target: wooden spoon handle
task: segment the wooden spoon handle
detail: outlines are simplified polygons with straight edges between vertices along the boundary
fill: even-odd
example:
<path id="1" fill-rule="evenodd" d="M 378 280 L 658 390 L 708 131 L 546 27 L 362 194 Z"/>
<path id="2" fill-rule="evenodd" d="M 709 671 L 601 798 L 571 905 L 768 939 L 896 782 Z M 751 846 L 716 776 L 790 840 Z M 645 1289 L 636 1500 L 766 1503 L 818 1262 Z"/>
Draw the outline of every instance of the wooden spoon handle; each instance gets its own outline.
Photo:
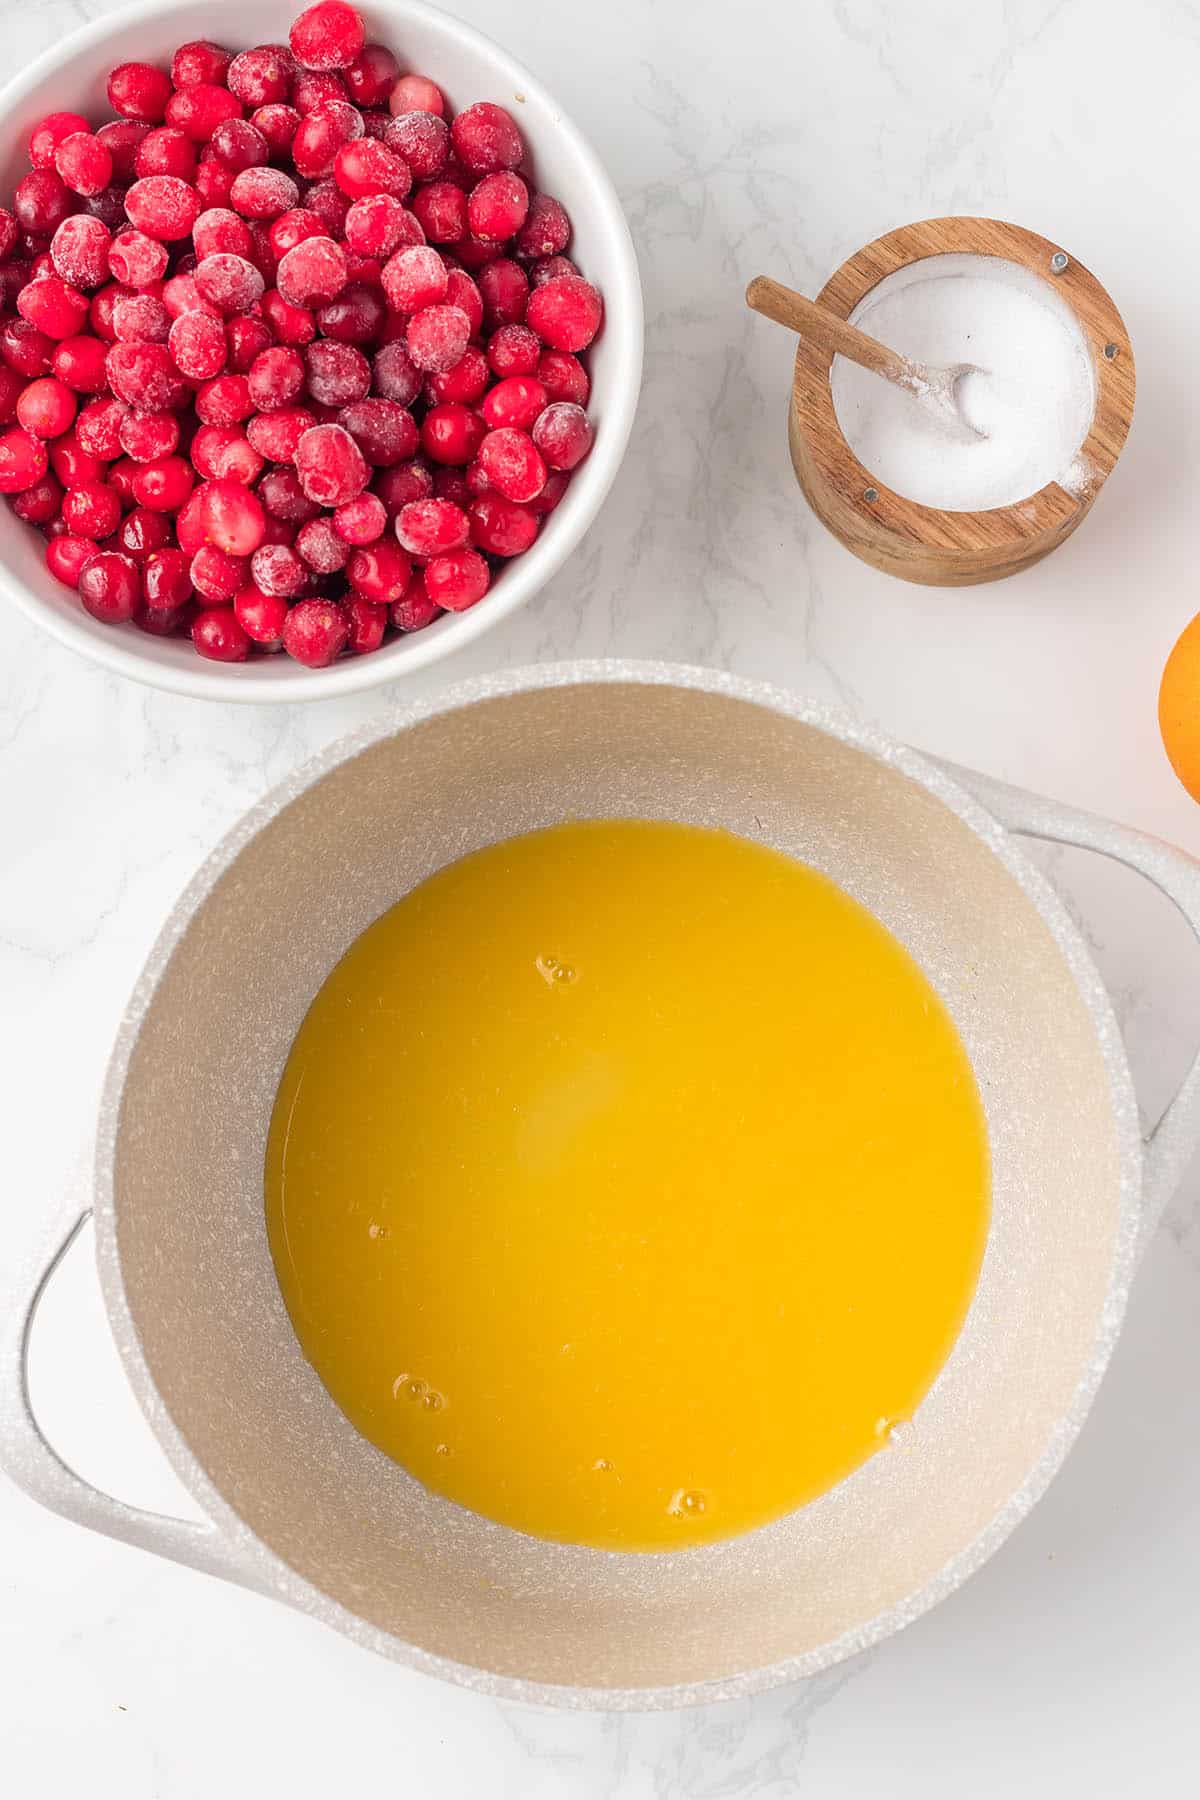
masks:
<path id="1" fill-rule="evenodd" d="M 751 281 L 746 291 L 746 300 L 751 309 L 813 342 L 821 348 L 842 355 L 859 365 L 905 387 L 912 387 L 919 373 L 908 359 L 852 326 L 806 297 L 765 276 L 759 276 Z"/>

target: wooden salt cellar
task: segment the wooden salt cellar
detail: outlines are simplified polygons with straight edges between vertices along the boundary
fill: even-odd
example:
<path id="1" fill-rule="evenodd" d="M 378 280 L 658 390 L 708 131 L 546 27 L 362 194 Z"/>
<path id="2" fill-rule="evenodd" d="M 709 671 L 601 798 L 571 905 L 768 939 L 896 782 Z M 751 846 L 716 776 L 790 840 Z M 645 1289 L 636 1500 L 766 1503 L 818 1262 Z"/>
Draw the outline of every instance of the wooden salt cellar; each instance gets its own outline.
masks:
<path id="1" fill-rule="evenodd" d="M 940 586 L 970 585 L 1009 576 L 1038 562 L 1077 528 L 1116 462 L 1132 422 L 1135 392 L 1135 362 L 1124 322 L 1105 289 L 1086 268 L 1049 241 L 1018 226 L 985 218 L 951 217 L 910 224 L 875 240 L 842 264 L 818 295 L 818 303 L 845 320 L 883 278 L 921 259 L 944 254 L 975 254 L 1019 263 L 1051 284 L 1074 313 L 1091 350 L 1097 399 L 1091 427 L 1077 456 L 1085 476 L 1077 494 L 1053 482 L 1013 505 L 977 512 L 941 510 L 901 497 L 874 478 L 852 452 L 836 419 L 830 383 L 832 355 L 801 337 L 796 357 L 789 420 L 789 444 L 797 479 L 815 513 L 852 553 L 883 571 L 917 583 Z"/>

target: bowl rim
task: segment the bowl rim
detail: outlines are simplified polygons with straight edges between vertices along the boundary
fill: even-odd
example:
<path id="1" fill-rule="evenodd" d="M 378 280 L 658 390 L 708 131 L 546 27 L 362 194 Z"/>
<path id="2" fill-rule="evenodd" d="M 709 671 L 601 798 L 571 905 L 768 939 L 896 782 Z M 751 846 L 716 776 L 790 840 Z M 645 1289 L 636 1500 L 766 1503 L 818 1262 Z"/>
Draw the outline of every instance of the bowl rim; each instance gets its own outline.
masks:
<path id="1" fill-rule="evenodd" d="M 223 836 L 178 897 L 150 951 L 122 1016 L 105 1075 L 96 1130 L 93 1182 L 96 1258 L 107 1316 L 129 1383 L 170 1465 L 245 1570 L 246 1584 L 291 1606 L 394 1662 L 495 1698 L 580 1711 L 659 1711 L 744 1698 L 815 1675 L 884 1640 L 928 1612 L 989 1560 L 1051 1485 L 1086 1419 L 1120 1333 L 1136 1263 L 1143 1181 L 1143 1142 L 1130 1065 L 1110 995 L 1086 942 L 1056 891 L 1004 824 L 945 766 L 842 710 L 802 698 L 769 683 L 696 666 L 644 660 L 599 659 L 541 664 L 461 680 L 338 737 L 257 801 Z M 365 1621 L 293 1568 L 245 1522 L 207 1474 L 158 1393 L 127 1299 L 116 1236 L 115 1177 L 123 1088 L 138 1035 L 176 948 L 224 875 L 264 828 L 325 776 L 379 742 L 431 719 L 547 688 L 607 685 L 662 687 L 737 700 L 825 733 L 912 780 L 950 810 L 983 842 L 1018 885 L 1055 940 L 1096 1032 L 1111 1105 L 1118 1166 L 1118 1206 L 1108 1287 L 1098 1308 L 1094 1341 L 1072 1398 L 1020 1485 L 1000 1501 L 978 1534 L 919 1588 L 815 1649 L 721 1677 L 637 1687 L 575 1686 L 504 1674 L 430 1651 Z"/>
<path id="2" fill-rule="evenodd" d="M 55 640 L 111 673 L 190 698 L 265 704 L 332 699 L 397 681 L 466 647 L 530 601 L 560 569 L 596 520 L 624 458 L 640 397 L 644 344 L 644 307 L 636 249 L 613 180 L 590 142 L 540 80 L 493 39 L 450 12 L 421 0 L 367 0 L 366 11 L 394 17 L 399 31 L 413 17 L 494 62 L 505 83 L 544 110 L 584 174 L 599 212 L 600 237 L 612 248 L 614 267 L 604 278 L 605 314 L 622 320 L 619 374 L 594 448 L 577 477 L 582 500 L 578 518 L 560 533 L 549 532 L 503 572 L 505 579 L 477 605 L 460 614 L 447 614 L 423 631 L 396 640 L 367 657 L 344 657 L 332 666 L 315 671 L 296 664 L 285 673 L 247 663 L 230 667 L 195 656 L 158 664 L 142 653 L 135 639 L 116 629 L 95 637 L 71 612 L 56 613 L 0 559 L 0 591 Z M 0 90 L 0 112 L 7 117 L 70 57 L 90 47 L 100 48 L 118 29 L 179 14 L 196 15 L 195 0 L 136 0 L 84 25 L 43 51 Z"/>

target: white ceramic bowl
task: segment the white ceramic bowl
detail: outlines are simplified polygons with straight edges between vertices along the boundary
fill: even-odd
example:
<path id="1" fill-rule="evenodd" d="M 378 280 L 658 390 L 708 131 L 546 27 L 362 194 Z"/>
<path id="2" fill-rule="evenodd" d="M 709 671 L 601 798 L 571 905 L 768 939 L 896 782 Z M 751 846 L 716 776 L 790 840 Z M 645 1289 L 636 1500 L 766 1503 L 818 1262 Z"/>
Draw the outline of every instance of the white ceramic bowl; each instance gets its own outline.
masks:
<path id="1" fill-rule="evenodd" d="M 115 672 L 185 695 L 260 702 L 324 698 L 377 686 L 447 656 L 525 604 L 556 572 L 592 523 L 617 472 L 632 427 L 641 375 L 643 315 L 637 264 L 629 230 L 610 179 L 587 142 L 540 83 L 494 43 L 454 17 L 414 0 L 383 0 L 362 8 L 370 37 L 389 44 L 404 68 L 426 73 L 442 87 L 455 107 L 486 99 L 507 106 L 522 128 L 537 181 L 562 200 L 574 223 L 571 253 L 605 297 L 605 327 L 589 355 L 596 444 L 532 548 L 501 572 L 485 599 L 467 613 L 445 616 L 420 632 L 394 640 L 369 657 L 344 659 L 329 669 L 310 671 L 282 654 L 232 666 L 204 660 L 186 640 L 156 639 L 130 626 L 112 627 L 94 621 L 44 567 L 42 539 L 0 506 L 0 587 L 19 607 L 60 641 Z M 112 115 L 104 94 L 107 70 L 126 59 L 166 62 L 177 44 L 202 36 L 236 48 L 285 39 L 303 0 L 143 0 L 80 30 L 36 60 L 0 96 L 0 193 L 6 198 L 28 166 L 24 148 L 30 127 L 48 110 L 71 108 L 99 121 Z"/>

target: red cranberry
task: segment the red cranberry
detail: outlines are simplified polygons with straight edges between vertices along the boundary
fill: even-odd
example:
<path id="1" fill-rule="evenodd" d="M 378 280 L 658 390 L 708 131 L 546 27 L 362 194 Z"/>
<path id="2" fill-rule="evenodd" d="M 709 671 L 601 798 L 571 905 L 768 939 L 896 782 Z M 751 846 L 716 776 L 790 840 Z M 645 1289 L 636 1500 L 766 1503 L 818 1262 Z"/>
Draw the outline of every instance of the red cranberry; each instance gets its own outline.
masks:
<path id="1" fill-rule="evenodd" d="M 372 360 L 372 385 L 377 393 L 406 406 L 416 399 L 421 390 L 421 374 L 411 360 L 403 343 L 398 340 L 381 346 Z"/>
<path id="2" fill-rule="evenodd" d="M 141 601 L 141 583 L 136 563 L 129 557 L 118 552 L 104 551 L 92 556 L 81 568 L 78 579 L 79 597 L 86 611 L 101 622 L 112 624 L 127 622 L 132 619 Z"/>
<path id="3" fill-rule="evenodd" d="M 87 131 L 72 134 L 61 141 L 56 150 L 54 165 L 57 172 L 69 189 L 80 196 L 87 197 L 98 195 L 110 185 L 113 173 L 111 153 L 100 140 Z"/>
<path id="4" fill-rule="evenodd" d="M 590 388 L 588 375 L 575 356 L 568 352 L 547 350 L 542 353 L 537 363 L 537 374 L 551 401 L 566 401 L 581 405 L 587 404 Z"/>
<path id="5" fill-rule="evenodd" d="M 200 82 L 189 85 L 172 93 L 165 110 L 165 118 L 168 124 L 179 129 L 196 143 L 208 143 L 221 123 L 229 119 L 242 117 L 241 103 L 225 88 L 209 83 Z"/>
<path id="6" fill-rule="evenodd" d="M 108 248 L 108 266 L 114 277 L 127 286 L 138 288 L 146 287 L 159 280 L 166 272 L 169 256 L 165 245 L 142 231 L 130 228 L 117 233 Z"/>
<path id="7" fill-rule="evenodd" d="M 410 459 L 418 445 L 418 429 L 412 416 L 406 409 L 394 402 L 383 398 L 360 398 L 343 406 L 337 416 L 337 422 L 350 432 L 366 460 L 374 467 L 389 467 Z"/>
<path id="8" fill-rule="evenodd" d="M 127 118 L 152 125 L 162 121 L 171 92 L 171 81 L 164 72 L 147 63 L 129 62 L 118 65 L 110 72 L 107 84 L 107 95 L 113 110 Z"/>
<path id="9" fill-rule="evenodd" d="M 233 426 L 248 418 L 256 408 L 246 375 L 231 373 L 217 376 L 204 383 L 197 391 L 195 405 L 197 417 L 210 426 Z"/>
<path id="10" fill-rule="evenodd" d="M 519 555 L 529 548 L 538 534 L 540 519 L 529 509 L 506 499 L 498 493 L 487 492 L 472 500 L 470 508 L 471 540 L 480 549 L 490 554 L 507 558 Z"/>
<path id="11" fill-rule="evenodd" d="M 226 314 L 244 314 L 262 297 L 265 285 L 262 275 L 255 265 L 242 256 L 228 252 L 217 252 L 203 257 L 196 267 L 195 280 L 199 293 Z"/>
<path id="12" fill-rule="evenodd" d="M 541 345 L 537 336 L 524 325 L 510 324 L 498 328 L 488 342 L 486 354 L 489 365 L 496 376 L 503 379 L 515 376 L 534 375 L 537 371 Z"/>
<path id="13" fill-rule="evenodd" d="M 538 193 L 530 199 L 528 213 L 524 223 L 518 232 L 514 249 L 517 256 L 525 261 L 556 255 L 564 251 L 570 238 L 570 221 L 561 203 L 548 194 Z"/>
<path id="14" fill-rule="evenodd" d="M 76 435 L 81 448 L 88 456 L 111 462 L 120 454 L 119 430 L 121 422 L 130 408 L 120 398 L 99 396 L 82 408 L 76 421 Z"/>
<path id="15" fill-rule="evenodd" d="M 95 546 L 91 541 L 66 533 L 51 538 L 47 544 L 45 558 L 48 570 L 63 585 L 76 589 L 83 566 L 96 555 Z"/>
<path id="16" fill-rule="evenodd" d="M 272 648 L 281 644 L 284 627 L 289 610 L 286 599 L 263 591 L 252 585 L 242 588 L 234 599 L 233 611 L 235 619 L 249 638 L 261 646 Z"/>
<path id="17" fill-rule="evenodd" d="M 332 175 L 337 153 L 346 144 L 364 136 L 362 115 L 346 101 L 332 100 L 303 116 L 292 141 L 291 154 L 297 173 L 309 181 Z"/>
<path id="18" fill-rule="evenodd" d="M 292 103 L 301 116 L 307 116 L 334 101 L 349 102 L 349 93 L 340 75 L 333 71 L 318 72 L 300 68 L 293 84 Z"/>
<path id="19" fill-rule="evenodd" d="M 91 130 L 88 122 L 81 114 L 65 111 L 47 114 L 31 131 L 27 144 L 29 159 L 33 169 L 53 169 L 57 147 L 70 135 Z"/>
<path id="20" fill-rule="evenodd" d="M 251 121 L 267 141 L 270 152 L 274 158 L 282 160 L 289 151 L 300 122 L 301 115 L 293 106 L 279 103 L 270 103 L 254 111 Z"/>
<path id="21" fill-rule="evenodd" d="M 235 594 L 248 580 L 248 558 L 231 555 L 206 540 L 193 554 L 189 572 L 192 584 L 203 598 L 216 605 L 230 604 Z M 197 510 L 201 528 L 207 531 L 204 497 L 202 492 L 197 501 Z"/>
<path id="22" fill-rule="evenodd" d="M 95 394 L 100 392 L 108 385 L 105 365 L 106 349 L 104 342 L 97 338 L 81 335 L 62 340 L 55 348 L 52 365 L 54 374 L 69 387 L 78 393 Z"/>
<path id="23" fill-rule="evenodd" d="M 170 455 L 142 464 L 133 480 L 133 491 L 138 504 L 155 511 L 176 512 L 184 505 L 190 495 L 193 483 L 191 466 L 179 455 Z"/>
<path id="24" fill-rule="evenodd" d="M 478 284 L 483 299 L 485 324 L 489 331 L 507 324 L 525 322 L 529 298 L 528 279 L 520 265 L 508 258 L 502 258 L 489 263 L 479 271 Z"/>
<path id="25" fill-rule="evenodd" d="M 347 544 L 358 547 L 375 543 L 382 535 L 388 523 L 388 514 L 381 500 L 373 494 L 366 493 L 336 509 L 333 518 L 334 529 Z"/>
<path id="26" fill-rule="evenodd" d="M 363 50 L 365 31 L 361 16 L 342 0 L 319 0 L 317 4 L 306 9 L 292 24 L 289 35 L 290 48 L 297 62 L 304 68 L 320 71 L 334 71 L 348 68 Z"/>
<path id="27" fill-rule="evenodd" d="M 210 40 L 192 40 L 182 45 L 175 51 L 171 65 L 171 81 L 176 88 L 183 88 L 203 83 L 220 85 L 225 82 L 232 58 L 232 53 Z"/>
<path id="28" fill-rule="evenodd" d="M 249 557 L 263 541 L 265 526 L 263 507 L 258 498 L 239 482 L 228 478 L 208 482 L 201 491 L 200 515 L 206 529 L 209 542 L 232 557 Z"/>
<path id="29" fill-rule="evenodd" d="M 45 374 L 49 371 L 55 350 L 55 341 L 35 325 L 24 319 L 9 319 L 0 324 L 0 352 L 5 364 L 21 375 L 32 378 Z"/>
<path id="30" fill-rule="evenodd" d="M 12 210 L 24 232 L 50 238 L 65 218 L 76 210 L 76 200 L 54 169 L 34 169 L 19 182 L 14 192 Z"/>
<path id="31" fill-rule="evenodd" d="M 343 77 L 352 100 L 361 107 L 377 107 L 386 104 L 400 72 L 396 57 L 386 46 L 376 43 L 365 44 L 350 64 L 345 66 Z"/>
<path id="32" fill-rule="evenodd" d="M 286 101 L 291 91 L 295 63 L 290 51 L 283 45 L 269 44 L 254 47 L 235 56 L 227 69 L 226 83 L 232 93 L 247 106 L 256 108 Z"/>
<path id="33" fill-rule="evenodd" d="M 254 407 L 261 412 L 271 412 L 288 405 L 301 393 L 305 380 L 305 363 L 297 349 L 283 345 L 278 345 L 263 351 L 256 359 L 247 378 L 249 395 Z"/>
<path id="34" fill-rule="evenodd" d="M 236 175 L 234 170 L 207 147 L 199 159 L 194 183 L 201 210 L 231 205 L 231 194 Z"/>
<path id="35" fill-rule="evenodd" d="M 391 604 L 389 614 L 392 625 L 401 632 L 410 632 L 424 628 L 438 616 L 440 607 L 429 598 L 422 572 L 417 571 L 412 576 L 402 596 Z"/>
<path id="36" fill-rule="evenodd" d="M 440 372 L 452 368 L 464 355 L 470 336 L 470 323 L 466 314 L 456 307 L 444 304 L 428 306 L 415 313 L 409 320 L 405 336 L 405 341 L 409 356 L 416 366 L 426 372 Z"/>
<path id="37" fill-rule="evenodd" d="M 311 668 L 325 667 L 334 662 L 345 646 L 348 635 L 348 623 L 344 610 L 334 602 L 317 599 L 300 600 L 290 609 L 283 630 L 284 648 L 294 659 Z"/>
<path id="38" fill-rule="evenodd" d="M 371 382 L 371 368 L 364 354 L 352 345 L 326 339 L 317 341 L 308 346 L 305 355 L 308 393 L 319 404 L 340 407 L 368 395 Z"/>
<path id="39" fill-rule="evenodd" d="M 501 242 L 513 236 L 525 223 L 529 208 L 529 192 L 521 178 L 510 170 L 501 170 L 482 178 L 472 190 L 468 200 L 468 225 L 473 235 L 486 241 Z"/>
<path id="40" fill-rule="evenodd" d="M 125 454 L 136 462 L 144 463 L 171 455 L 179 444 L 179 425 L 176 416 L 171 412 L 139 413 L 131 411 L 122 421 L 119 432 L 121 447 Z"/>
<path id="41" fill-rule="evenodd" d="M 193 311 L 181 315 L 171 324 L 168 342 L 170 356 L 179 372 L 195 382 L 215 377 L 225 366 L 228 351 L 222 321 L 206 313 Z"/>
<path id="42" fill-rule="evenodd" d="M 557 351 L 578 352 L 592 341 L 601 325 L 602 303 L 598 291 L 578 276 L 562 276 L 537 287 L 529 298 L 526 321 L 548 347 Z"/>
<path id="43" fill-rule="evenodd" d="M 108 150 L 112 160 L 114 181 L 127 186 L 135 177 L 137 152 L 151 129 L 149 125 L 134 120 L 119 119 L 100 126 L 95 134 Z"/>
<path id="44" fill-rule="evenodd" d="M 380 472 L 373 484 L 373 490 L 381 500 L 392 518 L 410 501 L 429 497 L 434 492 L 433 475 L 427 464 L 415 458 L 408 462 Z"/>
<path id="45" fill-rule="evenodd" d="M 163 549 L 169 542 L 172 531 L 165 516 L 136 506 L 123 520 L 119 528 L 118 536 L 122 551 L 141 564 L 154 552 Z"/>
<path id="46" fill-rule="evenodd" d="M 350 553 L 350 546 L 338 535 L 329 516 L 321 516 L 302 525 L 295 540 L 295 547 L 310 572 L 320 575 L 332 575 L 344 568 Z"/>
<path id="47" fill-rule="evenodd" d="M 411 563 L 395 543 L 383 538 L 374 544 L 356 549 L 345 567 L 351 585 L 362 597 L 375 604 L 389 604 L 403 594 L 411 575 Z"/>
<path id="48" fill-rule="evenodd" d="M 261 413 L 250 419 L 247 428 L 247 437 L 253 448 L 263 456 L 274 462 L 290 463 L 294 462 L 301 437 L 318 422 L 310 410 L 302 406 L 286 406 L 272 412 Z M 306 510 L 300 517 L 310 516 Z"/>
<path id="49" fill-rule="evenodd" d="M 251 640 L 232 608 L 227 606 L 218 606 L 198 612 L 191 626 L 191 639 L 198 653 L 208 659 L 223 662 L 244 662 L 249 654 Z"/>
<path id="50" fill-rule="evenodd" d="M 457 612 L 466 610 L 482 599 L 490 584 L 490 572 L 485 559 L 472 549 L 460 549 L 432 559 L 424 570 L 425 585 L 430 600 L 442 609 Z"/>
<path id="51" fill-rule="evenodd" d="M 311 342 L 316 337 L 316 320 L 312 311 L 303 307 L 293 306 L 280 295 L 278 290 L 270 289 L 264 295 L 262 303 L 263 314 L 279 342 L 300 347 Z"/>
<path id="52" fill-rule="evenodd" d="M 423 111 L 442 118 L 446 110 L 445 100 L 439 88 L 429 78 L 416 74 L 402 75 L 392 91 L 389 102 L 390 111 L 396 116 L 415 111 Z"/>
<path id="53" fill-rule="evenodd" d="M 38 484 L 8 498 L 14 514 L 28 525 L 46 526 L 59 518 L 64 491 L 54 476 L 48 473 Z M 70 535 L 64 531 L 61 535 Z"/>
<path id="54" fill-rule="evenodd" d="M 201 210 L 200 198 L 193 186 L 175 176 L 149 176 L 135 181 L 126 194 L 126 211 L 130 222 L 136 229 L 161 242 L 171 242 L 188 237 Z"/>
<path id="55" fill-rule="evenodd" d="M 269 163 L 270 149 L 267 139 L 251 122 L 236 117 L 226 119 L 217 125 L 210 140 L 213 152 L 233 171 L 241 172 Z"/>
<path id="56" fill-rule="evenodd" d="M 492 431 L 512 427 L 528 432 L 546 407 L 548 397 L 542 384 L 533 377 L 517 376 L 504 379 L 491 388 L 479 409 L 485 422 Z"/>
<path id="57" fill-rule="evenodd" d="M 359 283 L 351 283 L 336 298 L 317 309 L 317 323 L 324 336 L 346 343 L 364 344 L 377 337 L 387 318 L 387 307 L 381 295 L 371 288 Z"/>
<path id="58" fill-rule="evenodd" d="M 532 501 L 543 487 L 546 479 L 546 466 L 531 439 L 524 431 L 506 428 L 489 432 L 484 438 L 479 451 L 479 461 L 490 485 L 507 498 L 519 502 Z"/>
<path id="59" fill-rule="evenodd" d="M 47 336 L 56 341 L 80 334 L 88 318 L 88 302 L 84 295 L 58 275 L 49 275 L 29 283 L 18 296 L 18 308 L 24 318 Z"/>
<path id="60" fill-rule="evenodd" d="M 17 403 L 16 414 L 18 422 L 25 430 L 42 439 L 58 438 L 70 428 L 74 421 L 77 405 L 76 394 L 65 384 L 52 376 L 32 381 L 25 389 Z"/>
<path id="61" fill-rule="evenodd" d="M 309 585 L 309 570 L 299 554 L 288 544 L 264 543 L 254 553 L 251 560 L 251 573 L 253 581 L 264 594 L 287 599 L 299 597 Z"/>
<path id="62" fill-rule="evenodd" d="M 198 161 L 196 149 L 191 139 L 177 128 L 164 126 L 147 131 L 137 147 L 134 160 L 134 173 L 139 177 L 158 175 L 170 175 L 190 183 L 194 180 Z"/>
<path id="63" fill-rule="evenodd" d="M 449 181 L 437 180 L 419 188 L 412 196 L 412 211 L 419 223 L 427 240 L 433 243 L 458 244 L 467 232 L 467 199 L 462 190 Z"/>
<path id="64" fill-rule="evenodd" d="M 365 137 L 343 144 L 337 149 L 333 163 L 333 176 L 339 188 L 351 200 L 385 193 L 403 201 L 412 187 L 412 177 L 407 165 L 381 142 Z"/>
<path id="65" fill-rule="evenodd" d="M 68 529 L 74 535 L 95 540 L 107 538 L 115 531 L 120 521 L 122 508 L 119 494 L 113 486 L 101 481 L 89 481 L 67 491 L 63 504 L 62 513 Z"/>
<path id="66" fill-rule="evenodd" d="M 146 560 L 143 571 L 143 583 L 147 604 L 160 610 L 170 610 L 184 605 L 193 593 L 189 571 L 190 557 L 183 549 L 163 548 L 151 552 Z"/>
<path id="67" fill-rule="evenodd" d="M 278 291 L 285 300 L 294 306 L 305 307 L 334 298 L 346 284 L 347 274 L 345 254 L 339 246 L 329 238 L 314 237 L 304 241 L 287 253 L 280 262 L 277 274 Z"/>
<path id="68" fill-rule="evenodd" d="M 421 427 L 421 449 L 435 463 L 459 466 L 466 465 L 477 455 L 486 435 L 487 428 L 477 414 L 461 403 L 450 401 L 433 406 L 427 413 Z"/>
<path id="69" fill-rule="evenodd" d="M 387 131 L 385 142 L 406 162 L 415 180 L 426 181 L 436 178 L 444 168 L 449 150 L 449 131 L 444 119 L 429 111 L 409 111 L 394 118 Z"/>
<path id="70" fill-rule="evenodd" d="M 171 319 L 163 303 L 150 292 L 129 294 L 120 294 L 114 302 L 112 320 L 115 340 L 121 342 L 165 342 L 169 334 Z"/>
<path id="71" fill-rule="evenodd" d="M 455 152 L 465 167 L 478 177 L 495 171 L 515 169 L 523 160 L 524 148 L 520 134 L 511 116 L 500 106 L 487 102 L 479 102 L 459 113 L 451 126 L 451 140 Z"/>
<path id="72" fill-rule="evenodd" d="M 436 250 L 428 246 L 409 246 L 397 251 L 384 266 L 382 273 L 383 288 L 389 303 L 397 311 L 411 315 L 424 307 L 436 305 L 445 299 L 447 288 L 447 273 L 445 265 Z"/>
<path id="73" fill-rule="evenodd" d="M 272 341 L 270 329 L 261 318 L 244 318 L 227 321 L 226 329 L 231 367 L 239 374 L 246 374 L 256 358 Z"/>
<path id="74" fill-rule="evenodd" d="M 253 249 L 253 240 L 247 223 L 235 212 L 227 208 L 210 208 L 199 215 L 193 228 L 192 237 L 195 253 L 200 262 L 212 254 L 232 254 L 249 259 Z"/>

